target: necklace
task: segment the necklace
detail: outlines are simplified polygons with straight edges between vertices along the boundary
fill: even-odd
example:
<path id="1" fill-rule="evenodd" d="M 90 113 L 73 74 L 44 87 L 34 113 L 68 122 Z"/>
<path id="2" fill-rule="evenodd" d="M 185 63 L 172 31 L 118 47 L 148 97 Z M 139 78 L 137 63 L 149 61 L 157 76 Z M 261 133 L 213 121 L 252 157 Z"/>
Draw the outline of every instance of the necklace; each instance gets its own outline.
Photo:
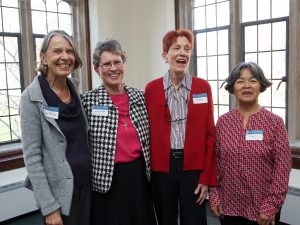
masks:
<path id="1" fill-rule="evenodd" d="M 68 92 L 68 97 L 66 99 L 62 99 L 61 97 L 61 101 L 64 103 L 68 103 L 70 100 L 71 96 L 69 88 L 67 88 Z"/>
<path id="2" fill-rule="evenodd" d="M 127 130 L 129 126 L 129 125 L 126 121 L 127 116 L 127 112 L 125 112 L 125 115 L 123 121 L 120 121 L 125 128 Z"/>

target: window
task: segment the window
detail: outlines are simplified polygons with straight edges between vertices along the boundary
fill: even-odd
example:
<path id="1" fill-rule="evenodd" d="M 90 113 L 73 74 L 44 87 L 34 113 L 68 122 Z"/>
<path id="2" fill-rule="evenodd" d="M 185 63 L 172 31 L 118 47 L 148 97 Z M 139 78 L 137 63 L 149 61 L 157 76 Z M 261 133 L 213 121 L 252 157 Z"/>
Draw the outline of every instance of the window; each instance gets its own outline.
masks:
<path id="1" fill-rule="evenodd" d="M 5 143 L 19 141 L 20 139 L 19 119 L 18 112 L 18 106 L 22 88 L 23 88 L 23 84 L 21 64 L 21 50 L 20 27 L 18 20 L 19 16 L 18 0 L 14 1 L 0 1 L 0 22 L 1 20 L 0 29 L 0 84 L 0 143 Z"/>
<path id="2" fill-rule="evenodd" d="M 13 159 L 22 160 L 20 144 L 20 132 L 18 110 L 21 93 L 31 82 L 36 74 L 35 69 L 39 60 L 38 52 L 44 35 L 51 30 L 56 29 L 62 29 L 74 37 L 77 42 L 79 53 L 84 63 L 82 68 L 75 75 L 80 81 L 80 85 L 79 89 L 82 91 L 88 90 L 91 86 L 90 79 L 86 74 L 90 75 L 90 62 L 88 24 L 88 0 L 32 0 L 28 1 L 20 0 L 0 0 L 0 99 L 0 171 L 15 168 Z M 18 167 L 24 164 L 19 162 L 15 165 Z M 86 75 L 81 77 L 80 74 Z"/>
<path id="3" fill-rule="evenodd" d="M 252 0 L 232 1 L 226 0 L 194 0 L 192 9 L 193 15 L 193 29 L 196 37 L 197 75 L 205 79 L 211 84 L 215 108 L 215 121 L 221 115 L 229 110 L 229 108 L 235 106 L 234 98 L 230 96 L 224 88 L 220 88 L 230 72 L 229 67 L 231 68 L 241 61 L 252 61 L 257 63 L 261 66 L 265 73 L 266 77 L 272 81 L 273 85 L 260 95 L 259 99 L 259 103 L 286 120 L 287 116 L 286 112 L 287 92 L 286 83 L 288 76 L 287 38 L 288 28 L 289 0 L 280 1 L 278 0 L 262 0 L 264 1 Z M 230 11 L 235 10 L 235 15 L 230 18 Z M 236 22 L 241 28 L 237 29 L 233 27 Z M 239 50 L 239 57 L 234 57 L 234 53 Z M 233 41 L 234 38 L 240 42 Z"/>
<path id="4" fill-rule="evenodd" d="M 286 121 L 286 109 L 287 95 L 286 82 L 288 79 L 288 72 L 287 41 L 288 27 L 289 1 L 287 0 L 280 1 L 276 0 L 255 1 L 243 0 L 242 3 L 242 38 L 242 61 L 252 61 L 258 63 L 263 70 L 266 76 L 266 77 L 274 84 L 259 96 L 259 104 L 280 116 Z"/>
<path id="5" fill-rule="evenodd" d="M 229 96 L 225 90 L 220 88 L 227 77 L 229 72 L 229 31 L 230 27 L 229 12 L 229 0 L 219 0 L 215 1 L 209 0 L 195 0 L 193 6 L 193 29 L 195 34 L 196 54 L 197 63 L 196 64 L 197 75 L 210 83 L 212 90 L 214 104 L 215 122 L 217 118 L 229 110 Z"/>

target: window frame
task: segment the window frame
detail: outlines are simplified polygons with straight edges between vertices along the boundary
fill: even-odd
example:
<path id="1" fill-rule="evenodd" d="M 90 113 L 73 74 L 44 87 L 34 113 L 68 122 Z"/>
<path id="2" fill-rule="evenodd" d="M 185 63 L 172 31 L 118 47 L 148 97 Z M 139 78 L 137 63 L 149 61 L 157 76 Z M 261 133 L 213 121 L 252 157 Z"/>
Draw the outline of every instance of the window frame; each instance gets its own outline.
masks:
<path id="1" fill-rule="evenodd" d="M 82 92 L 92 89 L 91 61 L 90 56 L 90 41 L 89 10 L 89 4 L 88 0 L 64 0 L 71 5 L 73 22 L 73 36 L 76 42 L 82 61 L 82 68 L 76 71 L 75 78 L 80 80 L 79 91 Z M 31 13 L 30 1 L 19 0 L 20 19 L 20 34 L 20 45 L 21 51 L 19 52 L 20 56 L 20 66 L 22 80 L 21 85 L 22 92 L 34 79 L 36 66 L 35 58 L 34 37 L 32 32 Z M 24 167 L 24 162 L 21 141 L 17 142 L 0 145 L 0 172 L 2 172 L 19 168 Z M 26 73 L 29 76 L 25 76 Z M 81 15 L 84 14 L 84 17 Z"/>

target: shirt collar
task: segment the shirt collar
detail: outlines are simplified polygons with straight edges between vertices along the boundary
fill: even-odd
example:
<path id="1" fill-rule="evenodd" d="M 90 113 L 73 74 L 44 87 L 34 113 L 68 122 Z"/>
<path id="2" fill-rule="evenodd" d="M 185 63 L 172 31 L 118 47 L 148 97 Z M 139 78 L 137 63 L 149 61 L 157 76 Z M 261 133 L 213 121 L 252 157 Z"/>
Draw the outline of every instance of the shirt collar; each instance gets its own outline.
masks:
<path id="1" fill-rule="evenodd" d="M 181 82 L 180 87 L 183 87 L 188 90 L 191 90 L 192 77 L 188 74 L 190 73 L 185 73 L 184 77 Z M 169 89 L 172 85 L 171 79 L 169 77 L 169 70 L 168 73 L 167 71 L 163 77 L 164 90 L 165 90 Z"/>

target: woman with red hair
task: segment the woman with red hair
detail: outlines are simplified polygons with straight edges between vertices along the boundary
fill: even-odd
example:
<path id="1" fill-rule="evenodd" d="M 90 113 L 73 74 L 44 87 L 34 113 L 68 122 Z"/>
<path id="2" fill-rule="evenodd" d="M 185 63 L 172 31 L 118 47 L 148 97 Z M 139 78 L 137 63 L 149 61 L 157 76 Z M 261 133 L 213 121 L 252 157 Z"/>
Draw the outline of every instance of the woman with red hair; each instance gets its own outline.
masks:
<path id="1" fill-rule="evenodd" d="M 161 77 L 149 83 L 145 88 L 146 106 L 148 111 L 150 124 L 150 139 L 151 161 L 153 198 L 158 221 L 159 225 L 174 225 L 178 224 L 178 216 L 180 213 L 180 225 L 206 225 L 206 211 L 204 202 L 207 194 L 208 186 L 212 186 L 216 184 L 216 174 L 214 142 L 215 142 L 215 129 L 213 117 L 213 103 L 210 85 L 205 80 L 189 75 L 187 71 L 191 56 L 194 41 L 194 37 L 191 31 L 183 29 L 169 31 L 163 38 L 163 51 L 162 56 L 165 62 L 169 64 L 169 70 Z"/>

